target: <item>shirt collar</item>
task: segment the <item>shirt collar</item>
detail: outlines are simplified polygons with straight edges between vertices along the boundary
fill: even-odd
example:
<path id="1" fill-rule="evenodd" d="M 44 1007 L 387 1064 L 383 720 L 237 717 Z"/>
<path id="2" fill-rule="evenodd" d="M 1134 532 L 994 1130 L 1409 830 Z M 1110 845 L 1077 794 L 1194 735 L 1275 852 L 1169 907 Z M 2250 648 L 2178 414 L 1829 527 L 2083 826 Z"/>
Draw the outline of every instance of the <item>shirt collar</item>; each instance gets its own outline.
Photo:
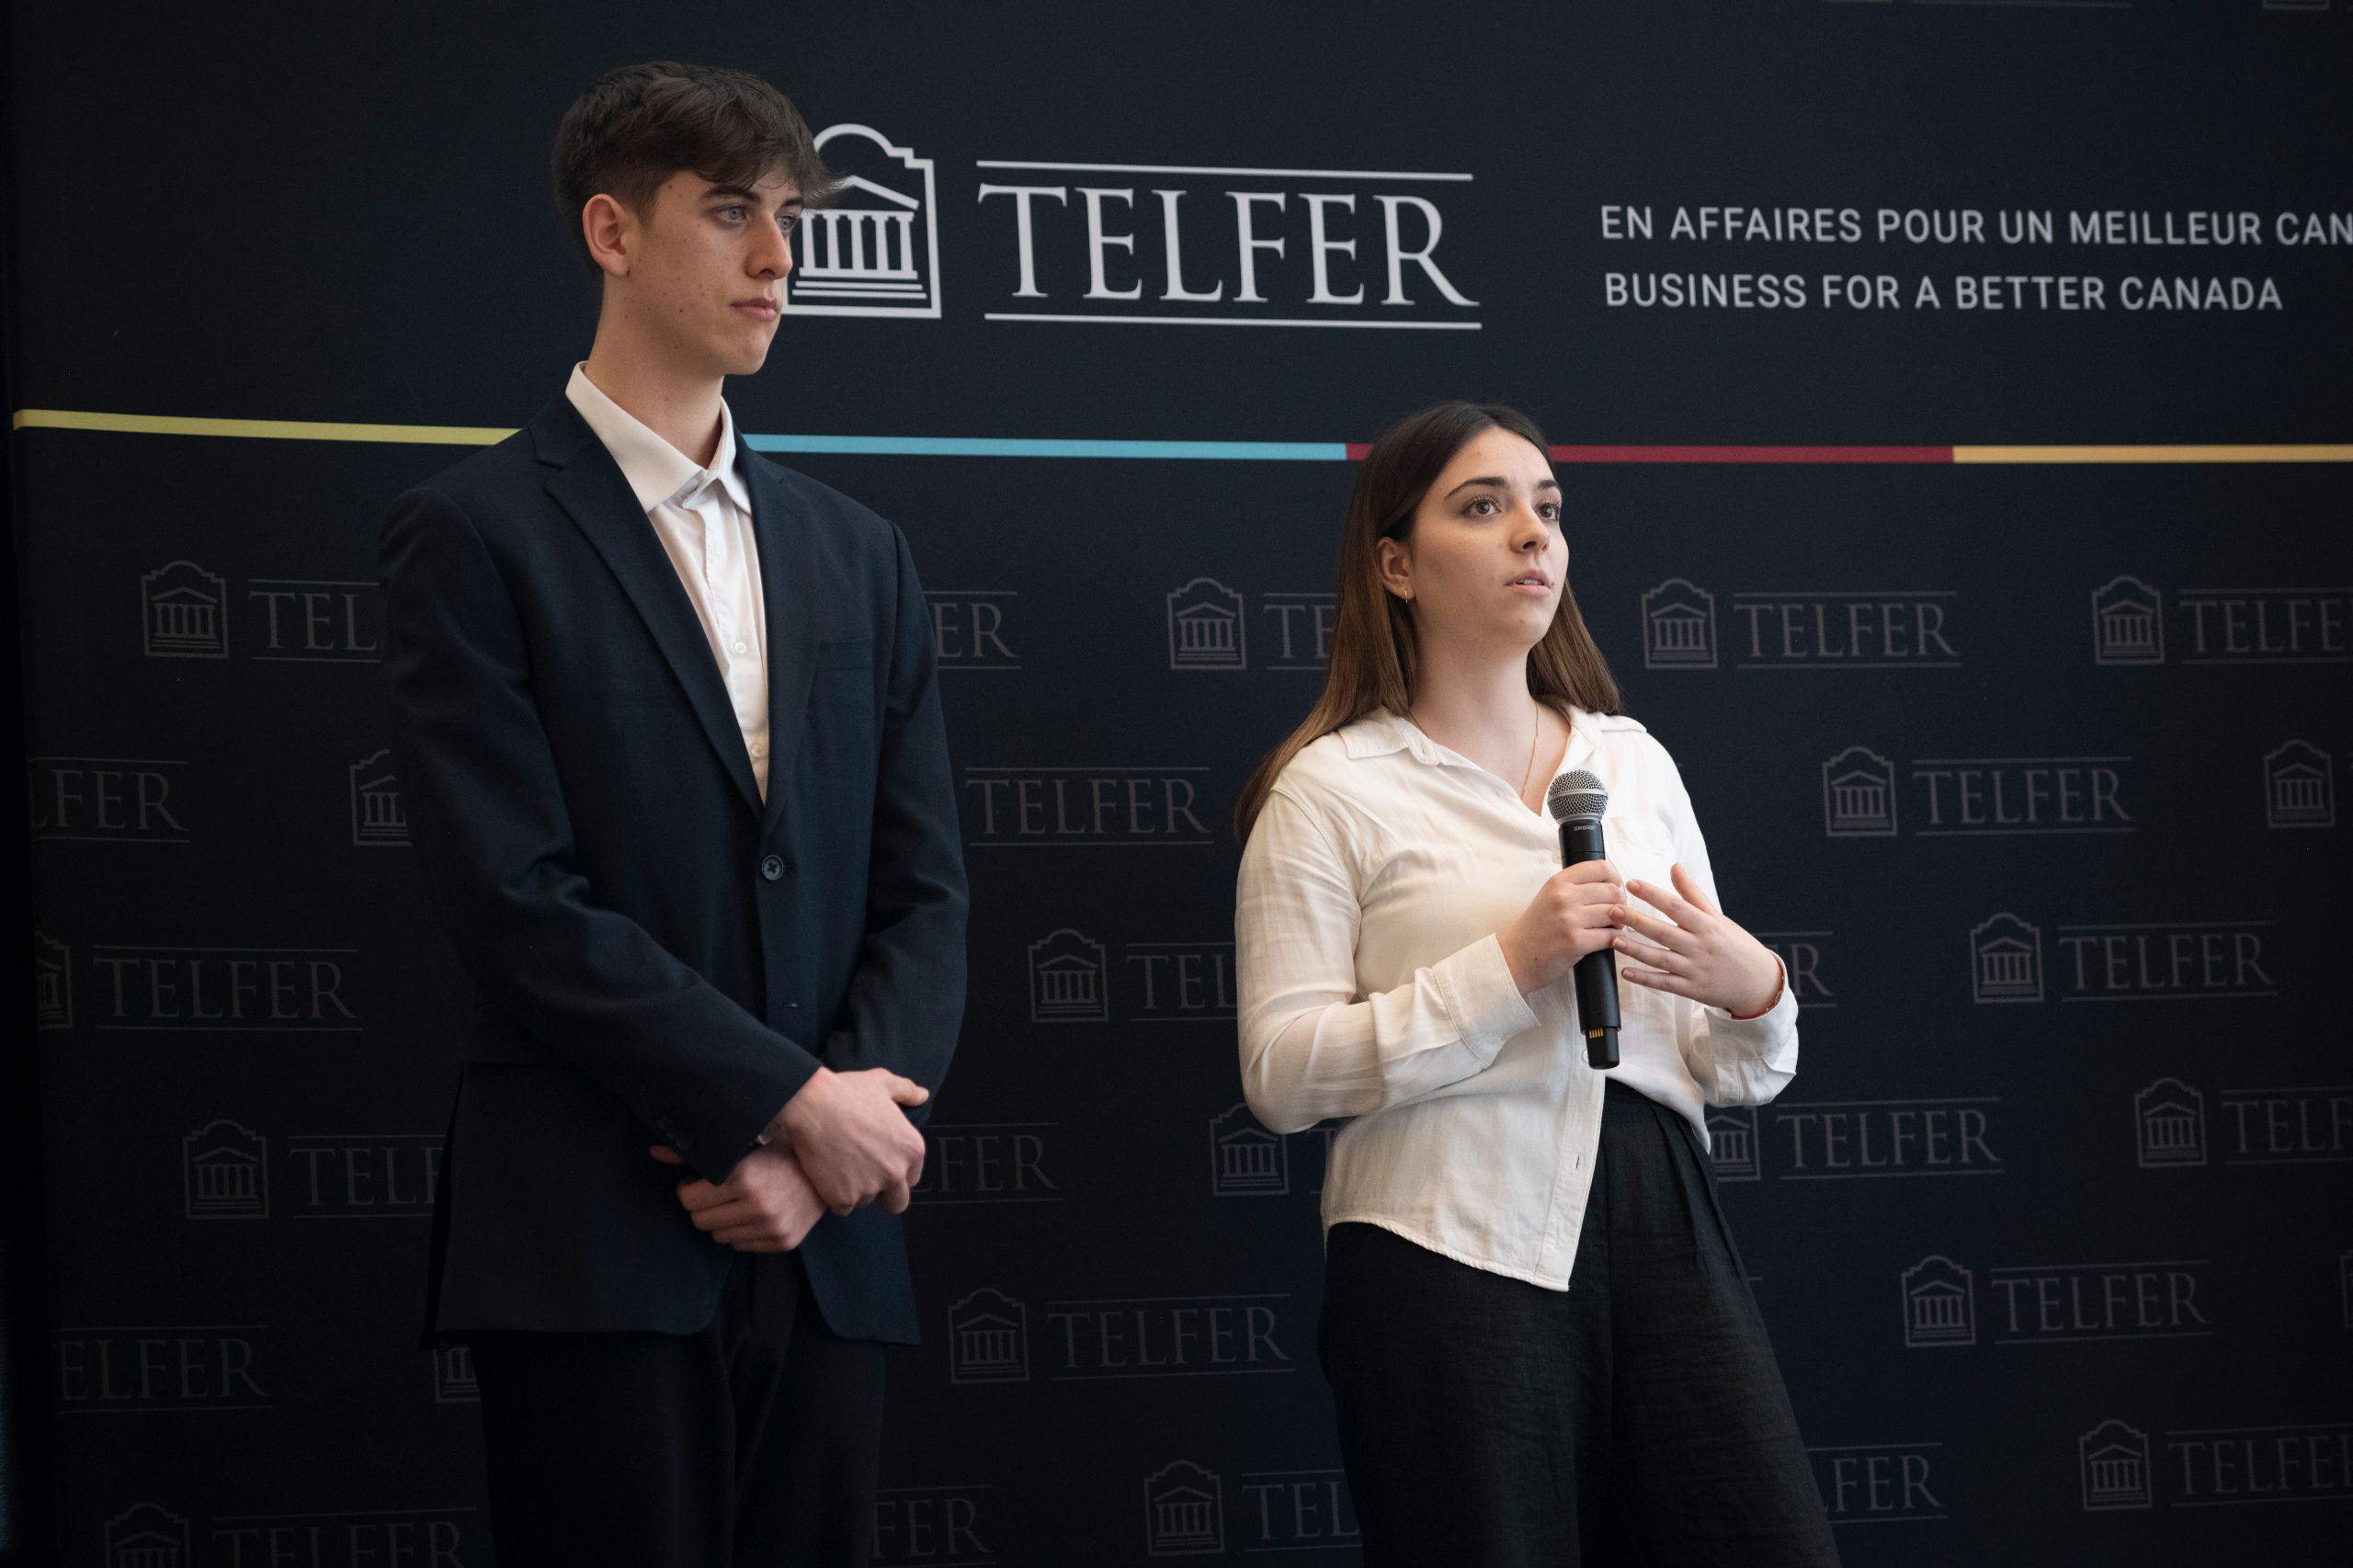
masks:
<path id="1" fill-rule="evenodd" d="M 1427 766 L 1478 766 L 1432 740 L 1408 720 L 1379 708 L 1373 713 L 1341 729 L 1338 733 L 1347 756 L 1353 761 L 1404 752 Z M 1572 710 L 1571 735 L 1559 767 L 1564 771 L 1581 765 L 1595 750 L 1595 716 L 1582 710 Z"/>
<path id="2" fill-rule="evenodd" d="M 749 492 L 738 470 L 736 443 L 730 409 L 722 399 L 720 439 L 710 469 L 698 467 L 676 448 L 614 402 L 586 377 L 584 364 L 575 365 L 564 394 L 616 460 L 641 506 L 649 513 L 667 502 L 690 498 L 716 477 L 745 514 L 752 512 Z"/>

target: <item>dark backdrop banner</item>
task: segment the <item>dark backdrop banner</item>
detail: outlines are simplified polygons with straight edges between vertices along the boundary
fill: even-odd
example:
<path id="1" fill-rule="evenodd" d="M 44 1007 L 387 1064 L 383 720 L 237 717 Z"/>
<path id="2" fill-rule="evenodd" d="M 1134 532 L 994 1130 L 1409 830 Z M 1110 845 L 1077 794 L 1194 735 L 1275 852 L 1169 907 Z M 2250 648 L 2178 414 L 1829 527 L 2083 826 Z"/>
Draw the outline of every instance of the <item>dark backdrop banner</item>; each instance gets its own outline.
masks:
<path id="1" fill-rule="evenodd" d="M 897 1358 L 875 1549 L 882 1564 L 1091 1564 L 1357 1549 L 1315 1347 L 1324 1130 L 1272 1137 L 1239 1104 L 1228 815 L 1245 771 L 1301 717 L 1323 677 L 1350 445 L 1442 395 L 1517 403 L 1561 442 L 1575 592 L 1631 703 L 1688 778 L 1733 914 L 1776 945 L 1806 1007 L 1802 1075 L 1781 1103 L 1713 1116 L 1714 1159 L 1849 1563 L 2340 1562 L 2353 1514 L 2353 1078 L 2344 1026 L 2353 669 L 2353 19 L 2341 5 L 1773 3 L 1769 5 L 995 7 L 508 6 L 15 12 L 17 403 L 58 1459 L 69 1562 L 221 1567 L 491 1564 L 470 1364 L 414 1348 L 454 1049 L 454 966 L 421 901 L 388 744 L 374 538 L 389 498 L 557 396 L 594 321 L 540 172 L 557 115 L 600 68 L 664 54 L 755 69 L 801 104 L 850 192 L 808 226 L 771 363 L 729 393 L 752 442 L 897 519 L 929 585 L 974 892 L 972 1009 L 910 1225 L 926 1344 Z"/>

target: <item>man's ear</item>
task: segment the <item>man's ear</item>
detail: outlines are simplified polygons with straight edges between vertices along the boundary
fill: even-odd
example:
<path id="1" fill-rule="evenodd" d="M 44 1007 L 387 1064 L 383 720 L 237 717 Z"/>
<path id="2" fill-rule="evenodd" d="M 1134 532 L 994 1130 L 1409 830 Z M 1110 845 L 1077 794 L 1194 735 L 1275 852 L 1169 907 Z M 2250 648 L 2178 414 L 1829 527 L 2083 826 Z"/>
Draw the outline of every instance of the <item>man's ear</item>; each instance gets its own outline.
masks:
<path id="1" fill-rule="evenodd" d="M 596 265 L 610 278 L 628 277 L 632 255 L 642 229 L 633 214 L 611 196 L 601 193 L 591 198 L 583 210 L 581 221 L 587 246 Z"/>

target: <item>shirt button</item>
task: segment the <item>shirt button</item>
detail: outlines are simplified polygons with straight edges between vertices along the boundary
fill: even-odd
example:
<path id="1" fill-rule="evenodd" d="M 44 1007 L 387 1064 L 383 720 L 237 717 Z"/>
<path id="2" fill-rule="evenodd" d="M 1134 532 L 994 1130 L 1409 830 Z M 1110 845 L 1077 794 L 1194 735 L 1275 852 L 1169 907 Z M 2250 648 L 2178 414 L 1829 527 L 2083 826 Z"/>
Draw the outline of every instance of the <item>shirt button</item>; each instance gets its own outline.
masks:
<path id="1" fill-rule="evenodd" d="M 760 864 L 760 872 L 765 879 L 773 881 L 780 880 L 786 869 L 783 859 L 779 856 L 772 854 L 763 858 Z"/>
<path id="2" fill-rule="evenodd" d="M 733 651 L 738 654 L 747 653 L 748 646 L 746 642 L 740 640 L 733 643 Z"/>

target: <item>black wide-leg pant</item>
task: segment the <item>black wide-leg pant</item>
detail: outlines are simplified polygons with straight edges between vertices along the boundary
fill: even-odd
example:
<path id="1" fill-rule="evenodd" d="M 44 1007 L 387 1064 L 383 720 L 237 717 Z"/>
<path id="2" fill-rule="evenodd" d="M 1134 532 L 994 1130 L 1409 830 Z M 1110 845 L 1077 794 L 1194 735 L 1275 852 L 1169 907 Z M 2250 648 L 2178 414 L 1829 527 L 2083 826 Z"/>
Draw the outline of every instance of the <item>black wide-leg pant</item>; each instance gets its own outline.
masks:
<path id="1" fill-rule="evenodd" d="M 886 1346 L 835 1337 L 824 1324 L 797 1255 L 737 1254 L 712 1323 L 699 1333 L 491 1333 L 471 1336 L 481 1394 L 494 1538 L 501 1568 L 847 1568 L 869 1562 L 879 1464 Z"/>
<path id="2" fill-rule="evenodd" d="M 1686 1119 L 1612 1080 L 1607 1089 L 1597 1165 L 1568 1290 L 1553 1291 L 1456 1262 L 1369 1223 L 1338 1224 L 1329 1232 L 1319 1354 L 1336 1397 L 1343 1455 L 1370 1567 L 1444 1563 L 1467 1568 L 1835 1568 L 1837 1554 L 1762 1321 L 1717 1203 L 1711 1166 Z"/>

